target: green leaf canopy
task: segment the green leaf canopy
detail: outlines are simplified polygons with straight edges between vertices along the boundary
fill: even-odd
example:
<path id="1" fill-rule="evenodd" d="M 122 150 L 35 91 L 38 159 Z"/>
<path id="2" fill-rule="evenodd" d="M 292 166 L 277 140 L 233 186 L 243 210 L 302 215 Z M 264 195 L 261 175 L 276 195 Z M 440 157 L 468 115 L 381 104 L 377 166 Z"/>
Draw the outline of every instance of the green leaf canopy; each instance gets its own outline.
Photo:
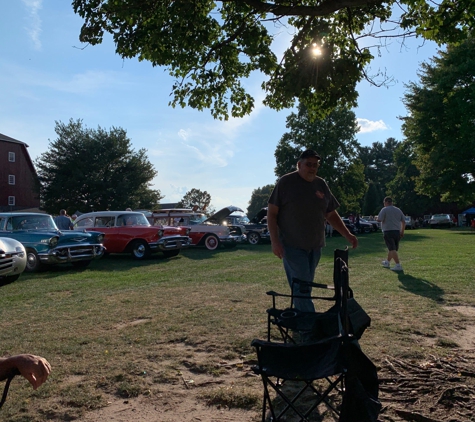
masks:
<path id="1" fill-rule="evenodd" d="M 441 43 L 464 39 L 475 26 L 475 6 L 473 0 L 443 0 L 437 3 L 427 0 L 378 1 L 372 0 L 276 0 L 272 1 L 250 0 L 72 0 L 73 10 L 85 20 L 80 33 L 80 41 L 94 45 L 101 43 L 106 32 L 112 34 L 117 53 L 122 57 L 149 61 L 155 66 L 165 66 L 174 80 L 171 105 L 188 106 L 201 110 L 209 108 L 215 118 L 239 117 L 251 113 L 255 100 L 247 91 L 243 81 L 256 71 L 264 75 L 265 104 L 275 109 L 292 107 L 296 100 L 305 105 L 312 117 L 322 117 L 337 106 L 355 106 L 357 98 L 356 85 L 363 77 L 373 81 L 364 70 L 387 38 L 420 36 Z M 290 44 L 279 57 L 275 52 L 275 36 L 284 31 L 290 34 Z M 365 44 L 373 47 L 362 48 Z"/>
<path id="2" fill-rule="evenodd" d="M 84 212 L 95 210 L 123 210 L 129 207 L 135 209 L 152 208 L 161 200 L 160 191 L 151 189 L 151 182 L 157 173 L 147 158 L 145 148 L 135 152 L 131 147 L 131 142 L 123 128 L 112 128 L 109 132 L 100 127 L 96 130 L 84 128 L 81 120 L 74 121 L 71 119 L 68 124 L 56 122 L 55 130 L 58 137 L 55 141 L 50 141 L 49 149 L 36 160 L 41 186 L 41 198 L 44 209 L 51 213 L 57 213 L 63 208 L 72 213 L 77 210 Z"/>

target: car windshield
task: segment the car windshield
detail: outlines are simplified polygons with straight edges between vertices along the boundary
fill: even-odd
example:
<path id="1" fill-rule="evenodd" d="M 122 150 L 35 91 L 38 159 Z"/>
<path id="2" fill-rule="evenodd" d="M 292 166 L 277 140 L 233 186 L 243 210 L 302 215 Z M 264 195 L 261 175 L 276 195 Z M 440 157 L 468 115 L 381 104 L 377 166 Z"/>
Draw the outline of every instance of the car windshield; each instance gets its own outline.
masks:
<path id="1" fill-rule="evenodd" d="M 189 224 L 191 225 L 202 224 L 205 219 L 206 221 L 206 216 L 201 214 L 199 215 L 191 215 L 190 217 Z"/>
<path id="2" fill-rule="evenodd" d="M 129 214 L 120 215 L 117 219 L 117 225 L 120 226 L 150 226 L 150 224 L 145 216 L 141 213 L 127 213 Z"/>
<path id="3" fill-rule="evenodd" d="M 51 216 L 49 215 L 44 215 L 26 216 L 17 216 L 11 217 L 7 223 L 7 229 L 15 231 L 22 230 L 58 230 Z"/>
<path id="4" fill-rule="evenodd" d="M 408 223 L 409 222 L 411 221 L 411 217 L 406 216 L 405 219 Z"/>

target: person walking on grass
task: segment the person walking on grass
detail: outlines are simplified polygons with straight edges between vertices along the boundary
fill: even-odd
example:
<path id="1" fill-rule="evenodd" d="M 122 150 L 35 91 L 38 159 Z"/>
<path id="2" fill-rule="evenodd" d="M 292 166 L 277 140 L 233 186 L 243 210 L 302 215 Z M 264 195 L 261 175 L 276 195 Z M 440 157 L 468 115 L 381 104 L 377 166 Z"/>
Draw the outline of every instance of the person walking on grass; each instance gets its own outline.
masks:
<path id="1" fill-rule="evenodd" d="M 403 271 L 403 269 L 398 256 L 399 243 L 404 235 L 405 225 L 405 217 L 403 212 L 398 208 L 393 205 L 392 197 L 384 197 L 384 206 L 377 217 L 377 221 L 381 223 L 381 227 L 383 235 L 388 251 L 387 260 L 382 260 L 382 267 L 389 268 L 394 271 Z M 394 268 L 390 268 L 391 260 L 394 260 L 395 264 Z"/>

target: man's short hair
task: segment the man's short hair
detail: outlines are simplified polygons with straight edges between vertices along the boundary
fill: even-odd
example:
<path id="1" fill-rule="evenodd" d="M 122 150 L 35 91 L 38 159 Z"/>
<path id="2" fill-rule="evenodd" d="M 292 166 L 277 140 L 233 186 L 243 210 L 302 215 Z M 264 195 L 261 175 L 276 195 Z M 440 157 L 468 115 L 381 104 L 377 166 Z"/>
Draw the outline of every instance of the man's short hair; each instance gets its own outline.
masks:
<path id="1" fill-rule="evenodd" d="M 320 160 L 321 160 L 321 158 L 319 154 L 314 150 L 310 149 L 308 149 L 304 151 L 300 154 L 299 161 L 305 159 L 312 157 L 314 157 Z"/>
<path id="2" fill-rule="evenodd" d="M 385 204 L 386 202 L 388 203 L 392 203 L 393 201 L 391 197 L 385 197 L 384 200 Z"/>
<path id="3" fill-rule="evenodd" d="M 60 211 L 60 215 L 66 215 L 66 210 L 65 209 L 61 209 Z"/>

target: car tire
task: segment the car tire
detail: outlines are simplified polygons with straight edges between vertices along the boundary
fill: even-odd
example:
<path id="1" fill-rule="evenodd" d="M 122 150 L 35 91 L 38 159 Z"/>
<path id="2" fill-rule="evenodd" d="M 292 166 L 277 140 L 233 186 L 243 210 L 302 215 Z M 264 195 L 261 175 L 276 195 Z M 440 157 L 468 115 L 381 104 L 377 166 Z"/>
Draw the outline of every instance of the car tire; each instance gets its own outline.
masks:
<path id="1" fill-rule="evenodd" d="M 80 261 L 72 262 L 73 267 L 78 268 L 86 268 L 91 262 L 91 260 L 82 260 L 84 261 Z"/>
<path id="2" fill-rule="evenodd" d="M 142 260 L 148 258 L 150 255 L 150 248 L 148 244 L 144 241 L 142 240 L 136 240 L 132 242 L 131 247 L 131 254 L 134 259 L 138 260 Z"/>
<path id="3" fill-rule="evenodd" d="M 174 257 L 180 254 L 180 249 L 176 249 L 176 250 L 163 251 L 163 254 L 165 258 L 169 258 Z"/>
<path id="4" fill-rule="evenodd" d="M 36 251 L 33 249 L 26 249 L 27 259 L 26 267 L 25 268 L 25 272 L 38 272 L 43 266 Z"/>
<path id="5" fill-rule="evenodd" d="M 219 247 L 220 243 L 220 242 L 217 236 L 211 234 L 207 236 L 204 241 L 204 246 L 209 250 L 215 250 Z"/>
<path id="6" fill-rule="evenodd" d="M 254 245 L 255 245 L 259 244 L 260 240 L 260 236 L 259 233 L 255 232 L 251 232 L 247 234 L 247 239 L 249 244 Z"/>

